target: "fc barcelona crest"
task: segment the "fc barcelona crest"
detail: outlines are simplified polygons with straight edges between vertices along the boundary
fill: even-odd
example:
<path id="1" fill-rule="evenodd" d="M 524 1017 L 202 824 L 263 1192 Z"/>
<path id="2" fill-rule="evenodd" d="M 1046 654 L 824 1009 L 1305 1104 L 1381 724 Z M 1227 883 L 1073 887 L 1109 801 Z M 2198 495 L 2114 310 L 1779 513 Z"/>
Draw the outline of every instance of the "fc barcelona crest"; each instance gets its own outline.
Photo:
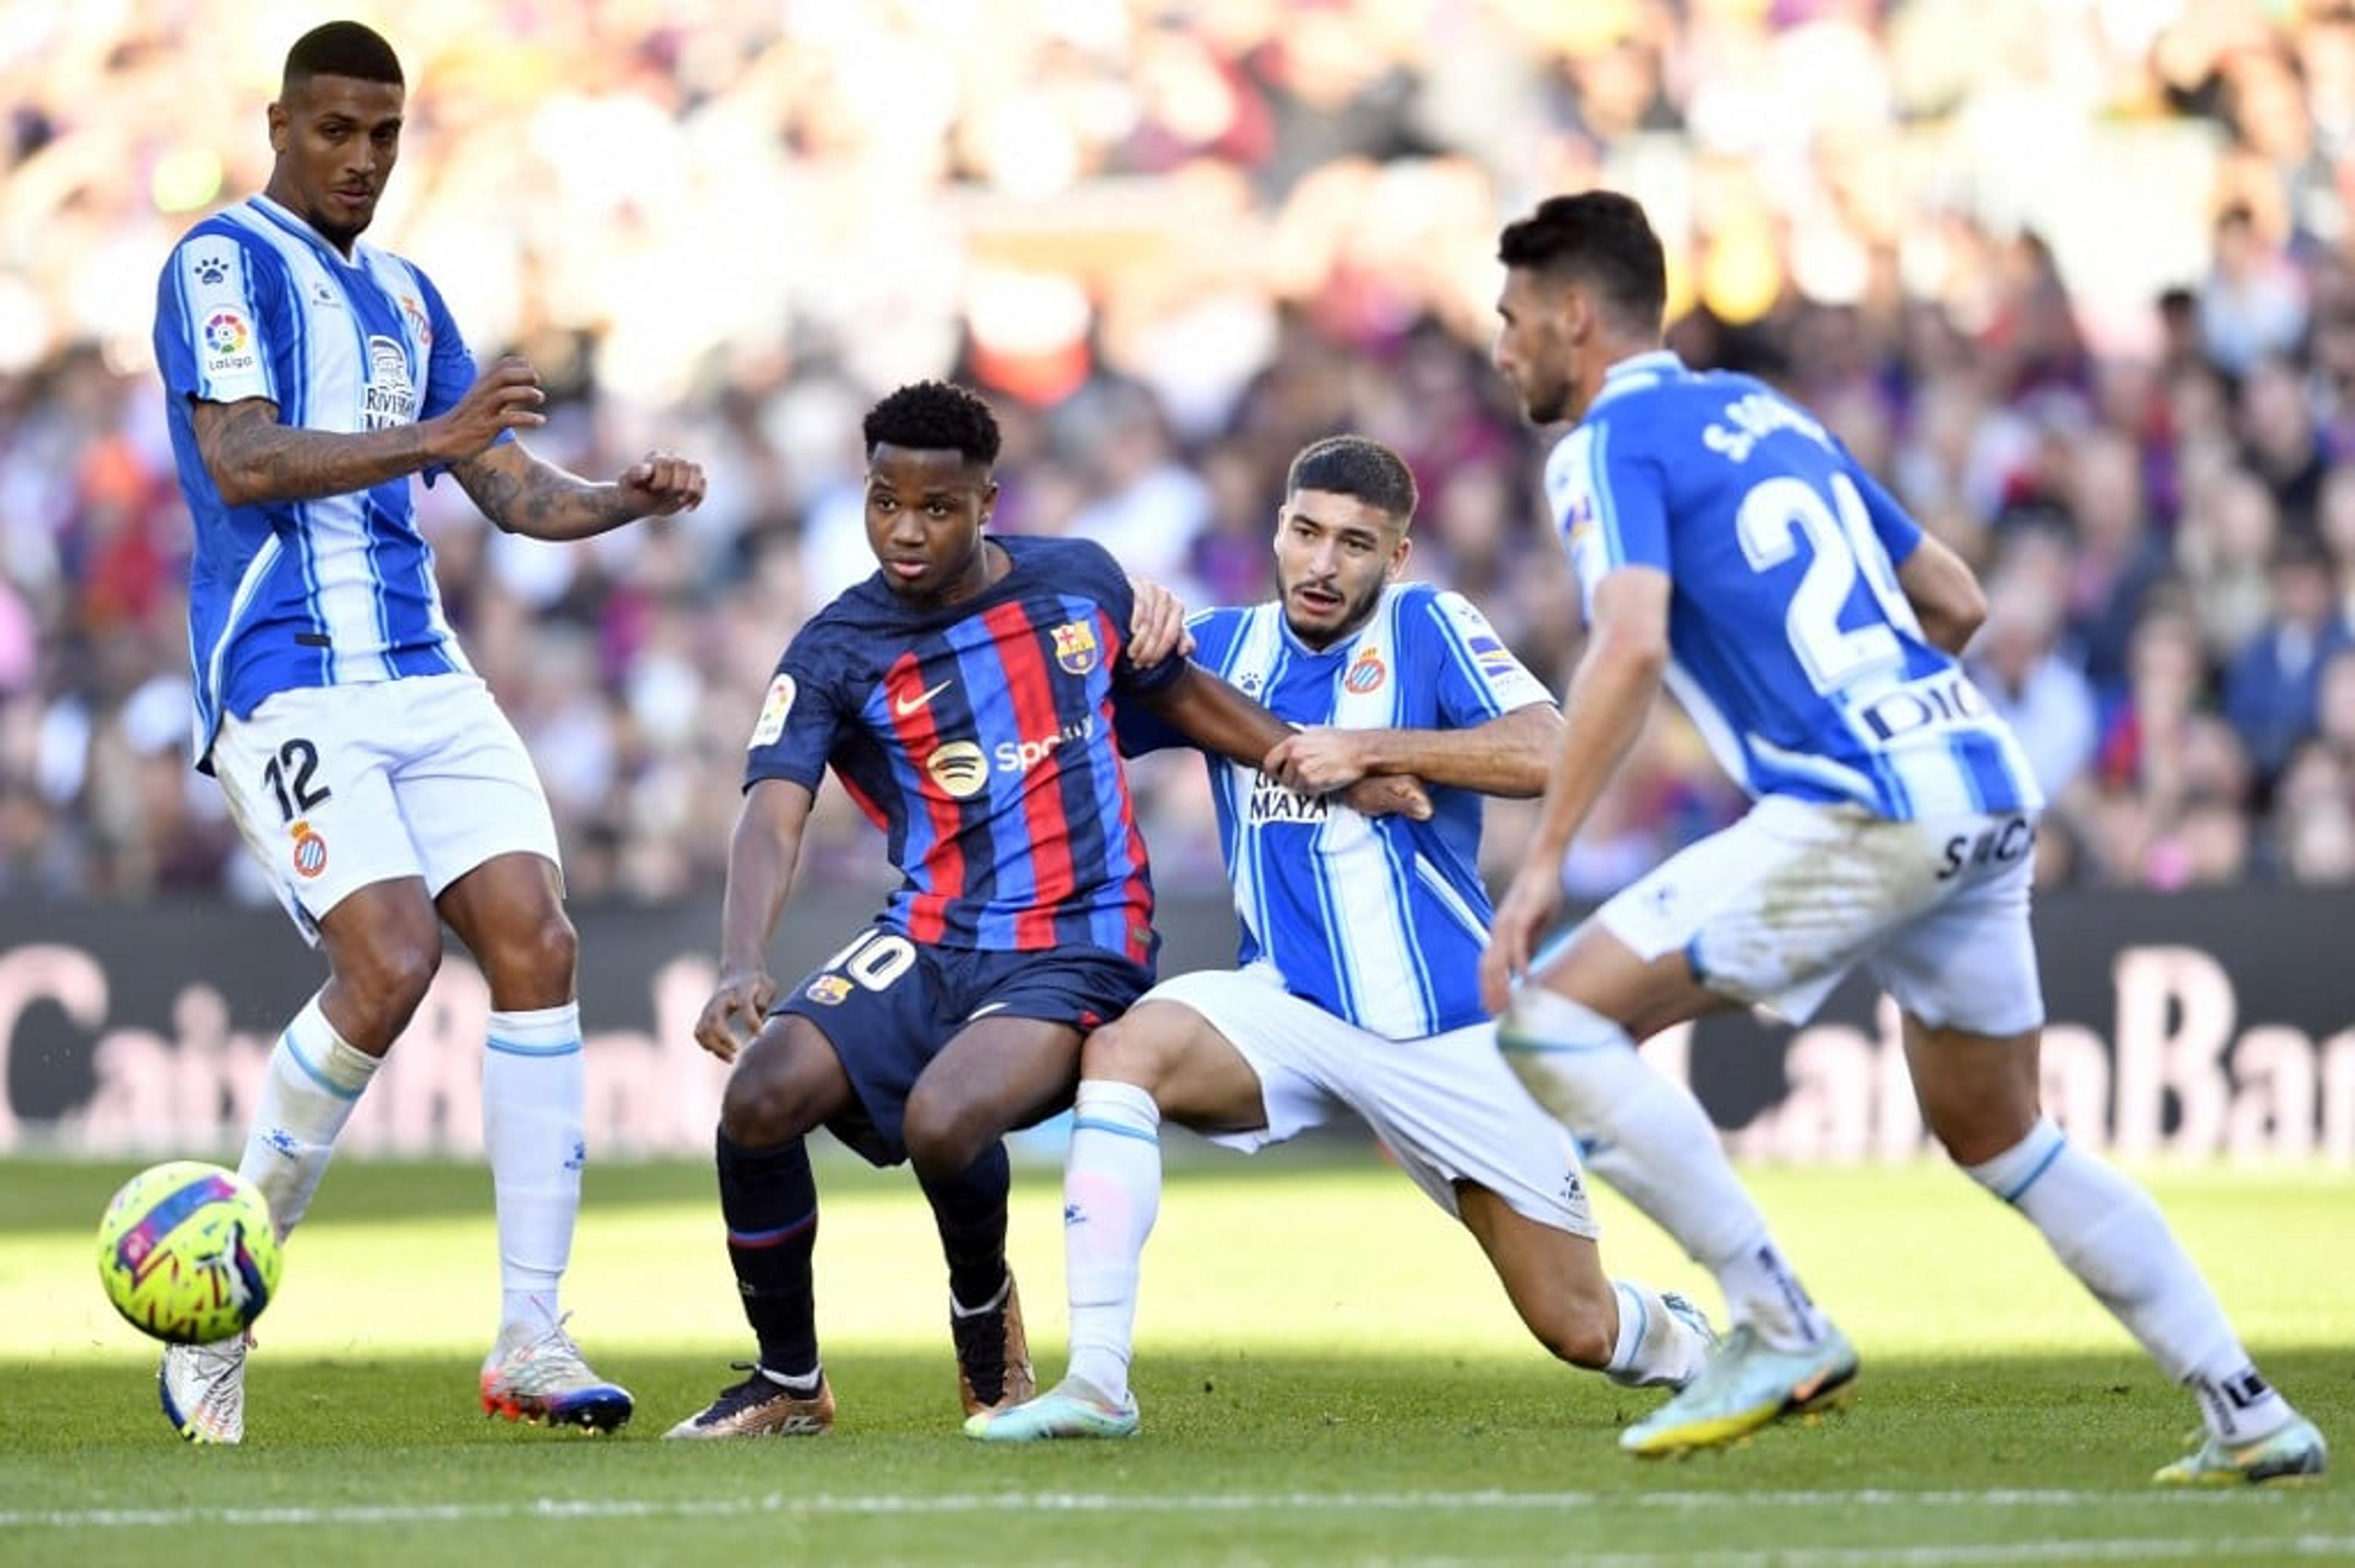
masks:
<path id="1" fill-rule="evenodd" d="M 1083 676 L 1093 670 L 1098 663 L 1099 650 L 1092 625 L 1086 621 L 1072 621 L 1055 627 L 1052 632 L 1057 663 L 1061 669 L 1073 676 Z"/>

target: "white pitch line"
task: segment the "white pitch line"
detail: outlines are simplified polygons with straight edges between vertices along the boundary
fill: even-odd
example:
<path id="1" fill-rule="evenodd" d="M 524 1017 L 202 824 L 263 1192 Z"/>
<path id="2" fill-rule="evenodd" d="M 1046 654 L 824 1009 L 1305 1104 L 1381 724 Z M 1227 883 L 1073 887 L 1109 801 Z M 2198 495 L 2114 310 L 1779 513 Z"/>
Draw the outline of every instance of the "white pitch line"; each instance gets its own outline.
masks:
<path id="1" fill-rule="evenodd" d="M 2262 1552 L 2286 1556 L 2338 1559 L 2355 1550 L 2355 1537 L 2236 1537 L 2228 1541 L 2186 1541 L 2176 1539 L 2115 1539 L 1998 1544 L 1966 1543 L 1892 1547 L 1800 1547 L 1661 1552 L 1616 1552 L 1576 1557 L 1579 1568 L 2007 1568 L 2010 1565 L 2105 1562 L 2148 1563 L 2168 1560 L 2210 1560 L 2226 1547 L 2237 1553 Z M 1472 1558 L 1377 1558 L 1364 1568 L 1485 1568 L 1495 1560 Z"/>
<path id="2" fill-rule="evenodd" d="M 1029 1513 L 1363 1512 L 1566 1511 L 1616 1507 L 1691 1513 L 1721 1509 L 2069 1509 L 2097 1502 L 2130 1499 L 2144 1507 L 2203 1507 L 2251 1499 L 2251 1490 L 2166 1492 L 2055 1488 L 1973 1491 L 1834 1490 L 1600 1492 L 1224 1493 L 1195 1495 L 1038 1492 L 969 1494 L 783 1494 L 709 1499 L 608 1498 L 442 1503 L 0 1511 L 0 1530 L 32 1528 L 71 1530 L 164 1529 L 211 1524 L 240 1527 L 442 1523 L 535 1519 L 591 1520 L 649 1518 L 752 1516 L 868 1516 Z"/>

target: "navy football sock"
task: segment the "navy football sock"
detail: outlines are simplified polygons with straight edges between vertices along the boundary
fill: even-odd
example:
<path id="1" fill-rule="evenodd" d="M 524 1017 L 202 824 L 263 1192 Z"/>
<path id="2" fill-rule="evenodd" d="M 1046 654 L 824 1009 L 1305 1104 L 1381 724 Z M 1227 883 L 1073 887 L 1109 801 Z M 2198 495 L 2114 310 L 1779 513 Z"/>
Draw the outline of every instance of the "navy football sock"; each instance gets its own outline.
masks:
<path id="1" fill-rule="evenodd" d="M 1006 1250 L 1010 1168 L 1004 1145 L 1000 1141 L 966 1168 L 943 1182 L 922 1182 L 932 1209 L 948 1267 L 953 1297 L 961 1307 L 978 1307 L 990 1303 L 1007 1278 Z"/>
<path id="2" fill-rule="evenodd" d="M 812 1262 L 817 1226 L 816 1193 L 805 1140 L 799 1137 L 773 1149 L 750 1149 L 735 1144 L 723 1132 L 717 1136 L 717 1168 L 730 1262 L 737 1278 L 745 1315 L 758 1339 L 762 1368 L 796 1379 L 813 1373 L 819 1366 L 814 1315 Z"/>

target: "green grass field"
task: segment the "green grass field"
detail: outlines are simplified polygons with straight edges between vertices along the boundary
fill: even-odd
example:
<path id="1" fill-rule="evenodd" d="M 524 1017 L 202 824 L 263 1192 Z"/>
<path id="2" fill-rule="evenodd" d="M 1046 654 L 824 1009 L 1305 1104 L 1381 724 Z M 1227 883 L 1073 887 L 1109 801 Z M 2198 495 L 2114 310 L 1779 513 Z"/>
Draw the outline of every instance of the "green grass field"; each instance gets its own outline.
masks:
<path id="1" fill-rule="evenodd" d="M 611 1439 L 488 1423 L 474 1410 L 472 1376 L 496 1315 L 487 1176 L 472 1168 L 348 1165 L 332 1173 L 259 1337 L 242 1449 L 186 1448 L 155 1413 L 152 1347 L 113 1317 L 95 1285 L 91 1226 L 125 1168 L 0 1163 L 0 1564 L 326 1561 L 339 1567 L 527 1561 L 613 1563 L 1295 1563 L 1918 1564 L 2355 1561 L 2355 1486 L 2179 1496 L 2144 1484 L 2195 1418 L 2014 1216 L 1942 1168 L 1754 1173 L 1753 1188 L 1866 1360 L 1856 1410 L 1815 1427 L 1774 1428 L 1734 1451 L 1646 1465 L 1616 1451 L 1616 1429 L 1656 1400 L 1556 1366 L 1524 1338 L 1469 1239 L 1378 1164 L 1279 1155 L 1176 1168 L 1147 1264 L 1136 1379 L 1146 1430 L 1133 1443 L 996 1450 L 961 1438 L 938 1252 L 908 1177 L 824 1166 L 819 1323 L 842 1416 L 825 1439 L 687 1446 L 654 1440 L 718 1389 L 746 1346 L 704 1168 L 594 1168 L 568 1297 L 594 1364 L 637 1392 L 638 1422 Z M 2355 1456 L 2355 1181 L 2343 1172 L 2158 1172 L 2152 1183 L 2267 1371 Z M 1062 1320 L 1057 1187 L 1041 1172 L 1017 1190 L 1014 1247 L 1042 1378 L 1060 1374 Z M 1604 1196 L 1605 1251 L 1614 1270 L 1716 1296 L 1657 1233 Z"/>

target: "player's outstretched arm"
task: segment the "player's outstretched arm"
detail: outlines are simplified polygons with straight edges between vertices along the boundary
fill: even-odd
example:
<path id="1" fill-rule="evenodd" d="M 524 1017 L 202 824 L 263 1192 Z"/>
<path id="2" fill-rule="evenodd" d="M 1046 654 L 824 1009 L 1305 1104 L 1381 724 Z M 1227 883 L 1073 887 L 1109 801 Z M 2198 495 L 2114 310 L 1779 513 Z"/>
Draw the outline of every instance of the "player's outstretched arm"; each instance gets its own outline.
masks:
<path id="1" fill-rule="evenodd" d="M 1551 767 L 1538 825 L 1526 848 L 1524 862 L 1497 907 L 1479 973 L 1484 1003 L 1492 1012 L 1503 1010 L 1513 980 L 1528 972 L 1537 941 L 1561 901 L 1561 863 L 1576 834 L 1644 726 L 1661 686 L 1668 657 L 1668 629 L 1671 579 L 1655 569 L 1629 566 L 1604 575 L 1593 592 L 1590 638 L 1572 679 L 1558 750 Z"/>
<path id="2" fill-rule="evenodd" d="M 1252 768 L 1260 768 L 1277 744 L 1294 733 L 1289 726 L 1236 687 L 1188 662 L 1174 680 L 1137 698 L 1159 718 L 1201 749 Z M 1344 803 L 1369 816 L 1404 815 L 1421 822 L 1433 815 L 1429 798 L 1419 779 L 1402 775 L 1361 778 L 1339 792 Z"/>
<path id="3" fill-rule="evenodd" d="M 1898 583 L 1914 610 L 1927 640 L 1948 654 L 1959 656 L 1986 619 L 1988 609 L 1985 596 L 1969 565 L 1941 541 L 1925 534 L 1898 569 Z"/>
<path id="4" fill-rule="evenodd" d="M 1328 793 L 1369 776 L 1411 775 L 1429 784 L 1460 787 L 1499 797 L 1529 798 L 1542 794 L 1562 731 L 1561 714 L 1550 703 L 1538 701 L 1465 730 L 1354 730 L 1317 727 L 1296 732 L 1279 743 L 1263 763 L 1263 769 L 1290 788 L 1311 794 Z"/>
<path id="5" fill-rule="evenodd" d="M 1200 749 L 1256 768 L 1273 747 L 1293 731 L 1260 703 L 1226 681 L 1188 661 L 1171 681 L 1135 695 L 1147 709 Z"/>
<path id="6" fill-rule="evenodd" d="M 787 901 L 814 796 L 806 786 L 778 779 L 762 779 L 750 786 L 732 837 L 723 902 L 721 955 L 714 993 L 703 1008 L 694 1030 L 698 1045 L 723 1061 L 730 1061 L 758 1032 L 778 989 L 767 968 L 767 954 L 777 920 Z"/>
<path id="7" fill-rule="evenodd" d="M 640 518 L 670 515 L 698 506 L 705 493 L 705 476 L 699 465 L 666 452 L 651 451 L 611 483 L 593 483 L 532 455 L 518 443 L 507 442 L 451 467 L 472 499 L 501 529 L 540 539 L 562 541 L 591 538 Z"/>

